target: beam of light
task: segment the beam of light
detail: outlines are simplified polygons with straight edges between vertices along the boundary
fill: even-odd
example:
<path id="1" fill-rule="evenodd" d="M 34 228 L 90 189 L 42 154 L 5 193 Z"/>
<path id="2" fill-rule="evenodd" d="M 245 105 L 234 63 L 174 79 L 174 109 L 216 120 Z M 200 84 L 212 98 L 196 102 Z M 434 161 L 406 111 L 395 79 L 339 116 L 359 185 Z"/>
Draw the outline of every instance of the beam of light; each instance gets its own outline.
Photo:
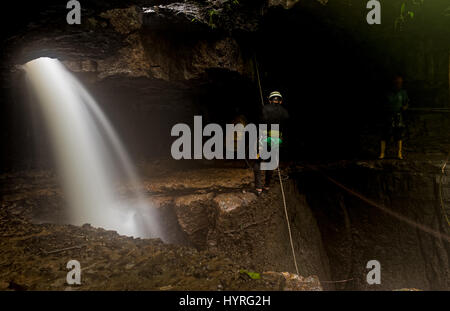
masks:
<path id="1" fill-rule="evenodd" d="M 94 226 L 114 230 L 121 234 L 138 237 L 161 237 L 161 232 L 152 209 L 144 199 L 139 190 L 140 181 L 126 151 L 111 124 L 89 92 L 76 79 L 57 59 L 42 57 L 29 62 L 23 66 L 30 84 L 36 95 L 50 133 L 59 171 L 62 178 L 65 195 L 70 207 L 69 222 L 76 225 L 88 223 Z M 119 171 L 124 173 L 131 185 L 131 191 L 135 200 L 121 200 L 116 193 L 114 185 L 114 178 Z M 113 161 L 118 159 L 119 167 L 112 166 Z"/>

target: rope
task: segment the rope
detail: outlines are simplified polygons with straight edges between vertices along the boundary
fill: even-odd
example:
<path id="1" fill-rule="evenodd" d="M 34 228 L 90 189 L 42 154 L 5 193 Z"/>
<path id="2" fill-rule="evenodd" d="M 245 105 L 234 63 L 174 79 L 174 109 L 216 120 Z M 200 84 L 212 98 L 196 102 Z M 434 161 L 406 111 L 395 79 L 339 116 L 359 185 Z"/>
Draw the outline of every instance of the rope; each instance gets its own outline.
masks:
<path id="1" fill-rule="evenodd" d="M 295 253 L 292 235 L 291 231 L 289 218 L 287 208 L 282 179 L 279 167 L 277 169 L 278 171 L 278 175 L 280 183 L 281 190 L 284 208 L 286 219 L 289 236 L 292 253 L 295 267 L 297 275 L 300 275 L 299 272 Z M 256 71 L 259 90 L 261 101 L 262 106 L 264 107 L 264 102 L 261 85 L 259 72 L 257 59 L 256 58 L 256 53 L 254 56 Z"/>
<path id="2" fill-rule="evenodd" d="M 294 247 L 293 242 L 290 225 L 285 197 L 282 180 L 280 170 L 278 166 L 277 171 L 278 169 L 278 175 L 279 177 L 281 190 L 285 213 L 287 225 L 289 236 L 292 253 L 296 271 L 297 275 L 300 275 L 299 272 L 296 259 Z"/>
<path id="3" fill-rule="evenodd" d="M 308 165 L 307 166 L 314 170 L 319 172 L 327 179 L 350 194 L 371 205 L 377 208 L 399 220 L 408 224 L 411 226 L 428 233 L 436 238 L 446 240 L 444 241 L 450 242 L 450 236 L 432 229 L 424 225 L 417 223 L 402 215 L 396 212 L 395 212 L 388 208 L 369 199 L 355 191 L 343 185 L 337 181 L 327 175 L 314 166 Z"/>
<path id="4" fill-rule="evenodd" d="M 264 101 L 263 97 L 261 84 L 260 79 L 259 71 L 258 67 L 258 63 L 256 59 L 256 53 L 254 56 L 256 71 L 257 78 L 259 89 L 260 97 L 262 106 L 264 107 Z"/>
<path id="5" fill-rule="evenodd" d="M 450 153 L 450 151 L 441 169 L 441 173 L 439 181 L 439 191 L 440 203 L 443 213 L 448 225 L 450 226 L 450 222 L 446 211 L 445 209 L 443 197 L 443 191 L 442 186 L 443 180 L 445 173 L 446 166 L 449 159 Z"/>

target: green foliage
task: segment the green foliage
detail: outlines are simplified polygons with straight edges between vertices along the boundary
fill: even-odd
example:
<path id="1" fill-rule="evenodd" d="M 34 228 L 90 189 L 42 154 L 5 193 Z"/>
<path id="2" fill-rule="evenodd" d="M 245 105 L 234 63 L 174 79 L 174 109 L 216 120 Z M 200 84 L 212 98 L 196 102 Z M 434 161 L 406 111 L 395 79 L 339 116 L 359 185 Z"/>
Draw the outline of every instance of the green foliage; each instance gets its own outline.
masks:
<path id="1" fill-rule="evenodd" d="M 241 274 L 245 274 L 247 275 L 252 279 L 261 279 L 261 277 L 259 273 L 247 271 L 247 270 L 242 269 L 239 271 Z"/>
<path id="2" fill-rule="evenodd" d="M 217 28 L 217 26 L 214 21 L 215 20 L 215 16 L 218 16 L 218 11 L 214 9 L 211 9 L 208 14 L 209 14 L 209 23 L 208 23 L 211 28 L 213 29 Z"/>
<path id="3" fill-rule="evenodd" d="M 218 28 L 217 24 L 218 24 L 220 18 L 227 15 L 229 16 L 233 14 L 241 5 L 239 1 L 240 0 L 229 0 L 222 3 L 223 7 L 222 7 L 218 9 L 210 9 L 208 12 L 209 18 L 208 25 L 213 29 Z"/>
<path id="4" fill-rule="evenodd" d="M 226 17 L 232 16 L 236 11 L 237 9 L 241 7 L 239 0 L 228 0 L 223 2 L 219 5 L 206 5 L 208 3 L 205 3 L 205 8 L 207 9 L 207 13 L 208 25 L 211 29 L 216 29 L 222 20 L 227 20 Z M 191 22 L 200 22 L 202 21 L 195 17 L 191 19 Z"/>
<path id="5" fill-rule="evenodd" d="M 411 20 L 414 19 L 417 8 L 423 5 L 424 4 L 424 0 L 406 0 L 404 1 L 403 1 L 400 7 L 400 12 L 399 16 L 395 19 L 394 24 L 394 29 L 397 30 L 401 31 L 406 23 Z"/>

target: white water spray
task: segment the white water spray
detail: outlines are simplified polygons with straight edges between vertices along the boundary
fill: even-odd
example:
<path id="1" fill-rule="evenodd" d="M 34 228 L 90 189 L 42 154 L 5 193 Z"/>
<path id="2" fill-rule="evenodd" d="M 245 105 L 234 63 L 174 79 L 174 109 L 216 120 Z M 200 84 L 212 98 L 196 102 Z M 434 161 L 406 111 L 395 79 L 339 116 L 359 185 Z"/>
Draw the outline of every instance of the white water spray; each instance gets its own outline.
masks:
<path id="1" fill-rule="evenodd" d="M 114 230 L 121 234 L 138 237 L 161 237 L 161 232 L 150 205 L 143 198 L 139 191 L 139 179 L 125 149 L 112 126 L 90 94 L 58 60 L 44 57 L 33 60 L 24 65 L 27 77 L 37 97 L 50 133 L 58 166 L 64 185 L 64 189 L 70 208 L 69 222 L 76 225 L 88 223 L 94 226 Z M 117 195 L 114 180 L 120 172 L 124 172 L 129 181 L 134 196 L 133 200 L 124 200 Z M 119 167 L 113 167 L 114 159 L 120 163 Z"/>

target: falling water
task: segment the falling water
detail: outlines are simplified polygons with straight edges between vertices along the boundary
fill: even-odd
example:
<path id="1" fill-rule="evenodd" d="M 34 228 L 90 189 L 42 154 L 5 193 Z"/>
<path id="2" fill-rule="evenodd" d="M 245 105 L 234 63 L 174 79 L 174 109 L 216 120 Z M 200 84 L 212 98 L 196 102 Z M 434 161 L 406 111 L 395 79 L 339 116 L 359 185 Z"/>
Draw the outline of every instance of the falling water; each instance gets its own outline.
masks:
<path id="1" fill-rule="evenodd" d="M 121 142 L 111 124 L 91 95 L 63 65 L 56 59 L 42 57 L 31 61 L 24 65 L 28 80 L 37 98 L 50 133 L 59 171 L 62 177 L 65 194 L 70 207 L 69 222 L 76 225 L 88 223 L 94 226 L 114 230 L 121 234 L 138 237 L 162 237 L 152 208 L 142 196 L 139 190 L 140 183 L 134 168 Z M 117 179 L 121 174 L 126 176 L 133 196 L 133 200 L 120 198 L 116 189 Z"/>

